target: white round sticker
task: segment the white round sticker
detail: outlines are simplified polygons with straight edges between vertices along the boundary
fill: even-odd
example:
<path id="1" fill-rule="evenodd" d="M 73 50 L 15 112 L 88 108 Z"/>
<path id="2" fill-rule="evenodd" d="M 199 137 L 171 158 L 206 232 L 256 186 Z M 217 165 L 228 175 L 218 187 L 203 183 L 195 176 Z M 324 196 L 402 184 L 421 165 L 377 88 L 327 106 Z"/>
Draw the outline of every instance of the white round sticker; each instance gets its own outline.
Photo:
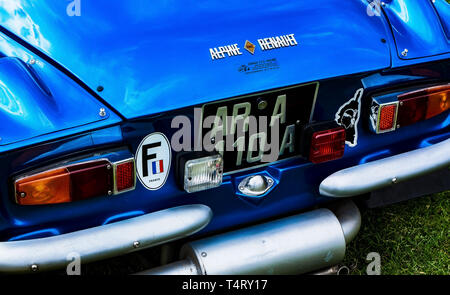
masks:
<path id="1" fill-rule="evenodd" d="M 170 144 L 166 136 L 161 133 L 152 133 L 144 138 L 137 150 L 135 157 L 137 174 L 140 181 L 148 190 L 158 190 L 164 185 L 168 177 L 171 164 L 171 149 Z"/>

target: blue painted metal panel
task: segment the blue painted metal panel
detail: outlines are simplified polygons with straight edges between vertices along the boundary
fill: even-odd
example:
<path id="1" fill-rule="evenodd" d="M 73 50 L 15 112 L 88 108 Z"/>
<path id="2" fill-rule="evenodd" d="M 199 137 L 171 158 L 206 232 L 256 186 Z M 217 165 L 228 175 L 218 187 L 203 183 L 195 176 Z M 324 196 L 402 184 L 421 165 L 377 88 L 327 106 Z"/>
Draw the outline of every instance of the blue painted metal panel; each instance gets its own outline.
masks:
<path id="1" fill-rule="evenodd" d="M 81 17 L 69 17 L 66 13 L 67 1 L 41 0 L 38 5 L 32 5 L 32 0 L 22 0 L 11 3 L 10 12 L 1 14 L 3 25 L 46 53 L 78 76 L 94 90 L 101 84 L 105 89 L 100 95 L 127 118 L 134 118 L 238 95 L 327 78 L 386 68 L 390 66 L 390 45 L 380 41 L 387 38 L 389 28 L 384 18 L 367 16 L 367 1 L 318 0 L 314 1 L 284 1 L 267 0 L 244 2 L 239 0 L 217 1 L 203 1 L 193 0 L 178 2 L 133 0 L 129 1 L 111 1 L 107 0 L 81 1 Z M 258 47 L 254 55 L 243 49 L 246 39 L 258 44 L 256 39 L 293 33 L 297 36 L 298 46 L 262 52 Z M 278 69 L 262 73 L 246 74 L 237 70 L 243 65 L 273 58 L 277 60 Z M 212 61 L 209 48 L 239 43 L 243 55 Z"/>
<path id="2" fill-rule="evenodd" d="M 449 39 L 450 41 L 450 2 L 447 1 L 449 0 L 434 0 L 433 3 L 440 18 L 440 20 L 443 26 L 446 33 L 447 39 Z"/>
<path id="3" fill-rule="evenodd" d="M 0 128 L 1 140 L 0 145 L 5 145 L 24 140 L 41 135 L 108 119 L 109 114 L 103 117 L 99 116 L 99 111 L 103 106 L 100 102 L 85 92 L 70 79 L 58 71 L 48 66 L 36 67 L 25 64 L 17 58 L 0 58 L 0 119 L 1 123 Z"/>
<path id="4" fill-rule="evenodd" d="M 91 95 L 71 79 L 48 63 L 38 58 L 15 42 L 4 36 L 0 35 L 0 50 L 13 57 L 0 57 L 0 153 L 49 140 L 108 126 L 121 122 L 121 118 Z M 105 116 L 99 115 L 101 107 L 105 109 Z"/>
<path id="5" fill-rule="evenodd" d="M 391 25 L 396 44 L 398 57 L 402 59 L 411 59 L 424 57 L 442 54 L 450 52 L 450 43 L 444 32 L 442 25 L 436 12 L 432 5 L 431 1 L 403 0 L 386 0 L 383 7 Z M 407 55 L 402 54 L 407 48 Z"/>

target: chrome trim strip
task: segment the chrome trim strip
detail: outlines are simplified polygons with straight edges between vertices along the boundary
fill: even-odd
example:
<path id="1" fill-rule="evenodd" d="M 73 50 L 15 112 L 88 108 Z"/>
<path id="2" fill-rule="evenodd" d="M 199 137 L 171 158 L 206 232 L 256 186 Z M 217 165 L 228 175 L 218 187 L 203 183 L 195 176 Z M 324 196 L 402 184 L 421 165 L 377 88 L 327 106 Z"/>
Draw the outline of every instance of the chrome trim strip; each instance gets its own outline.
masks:
<path id="1" fill-rule="evenodd" d="M 372 162 L 356 166 L 339 171 L 326 178 L 320 185 L 320 193 L 325 196 L 332 197 L 351 197 L 394 185 L 399 182 L 405 181 L 450 166 L 450 138 L 444 141 L 434 145 Z"/>
<path id="2" fill-rule="evenodd" d="M 399 106 L 399 102 L 397 101 L 395 102 L 394 102 L 379 104 L 378 109 L 377 119 L 376 126 L 376 133 L 379 134 L 380 134 L 397 130 L 397 122 Z M 390 106 L 388 105 L 395 105 L 396 107 L 394 118 L 393 127 L 390 129 L 384 130 L 380 130 L 380 123 L 381 111 L 382 107 L 386 106 Z"/>
<path id="3" fill-rule="evenodd" d="M 203 229 L 210 221 L 212 217 L 212 212 L 210 208 L 204 205 L 185 205 L 156 212 L 114 223 L 52 237 L 22 241 L 6 242 L 0 242 L 0 272 L 20 272 L 43 271 L 66 267 L 71 261 L 67 259 L 68 255 L 74 253 L 79 254 L 82 264 L 125 254 L 142 249 L 158 245 L 189 236 Z"/>

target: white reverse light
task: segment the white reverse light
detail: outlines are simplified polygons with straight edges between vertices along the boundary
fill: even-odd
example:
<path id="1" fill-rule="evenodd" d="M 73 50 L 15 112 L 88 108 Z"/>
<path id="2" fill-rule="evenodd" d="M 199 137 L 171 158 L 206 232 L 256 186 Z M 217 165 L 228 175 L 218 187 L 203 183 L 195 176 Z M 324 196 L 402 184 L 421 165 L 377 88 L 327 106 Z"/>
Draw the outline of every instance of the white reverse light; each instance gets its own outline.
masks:
<path id="1" fill-rule="evenodd" d="M 222 182 L 223 172 L 223 160 L 221 155 L 208 156 L 207 157 L 190 160 L 186 162 L 184 170 L 184 189 L 189 193 L 191 193 L 213 188 L 220 186 Z"/>

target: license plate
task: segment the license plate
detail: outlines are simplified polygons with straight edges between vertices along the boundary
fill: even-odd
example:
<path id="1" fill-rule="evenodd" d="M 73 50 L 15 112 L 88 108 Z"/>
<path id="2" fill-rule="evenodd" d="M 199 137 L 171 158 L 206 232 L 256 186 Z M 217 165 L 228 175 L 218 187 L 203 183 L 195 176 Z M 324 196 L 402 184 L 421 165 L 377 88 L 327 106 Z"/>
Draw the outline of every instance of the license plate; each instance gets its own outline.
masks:
<path id="1" fill-rule="evenodd" d="M 212 143 L 223 156 L 225 173 L 246 169 L 294 157 L 299 155 L 299 133 L 300 127 L 310 122 L 317 92 L 319 86 L 318 82 L 298 86 L 241 97 L 205 104 L 202 109 L 202 113 L 204 125 L 202 131 L 202 135 L 209 135 Z M 278 123 L 278 132 L 273 126 Z M 209 117 L 209 120 L 204 120 Z"/>

